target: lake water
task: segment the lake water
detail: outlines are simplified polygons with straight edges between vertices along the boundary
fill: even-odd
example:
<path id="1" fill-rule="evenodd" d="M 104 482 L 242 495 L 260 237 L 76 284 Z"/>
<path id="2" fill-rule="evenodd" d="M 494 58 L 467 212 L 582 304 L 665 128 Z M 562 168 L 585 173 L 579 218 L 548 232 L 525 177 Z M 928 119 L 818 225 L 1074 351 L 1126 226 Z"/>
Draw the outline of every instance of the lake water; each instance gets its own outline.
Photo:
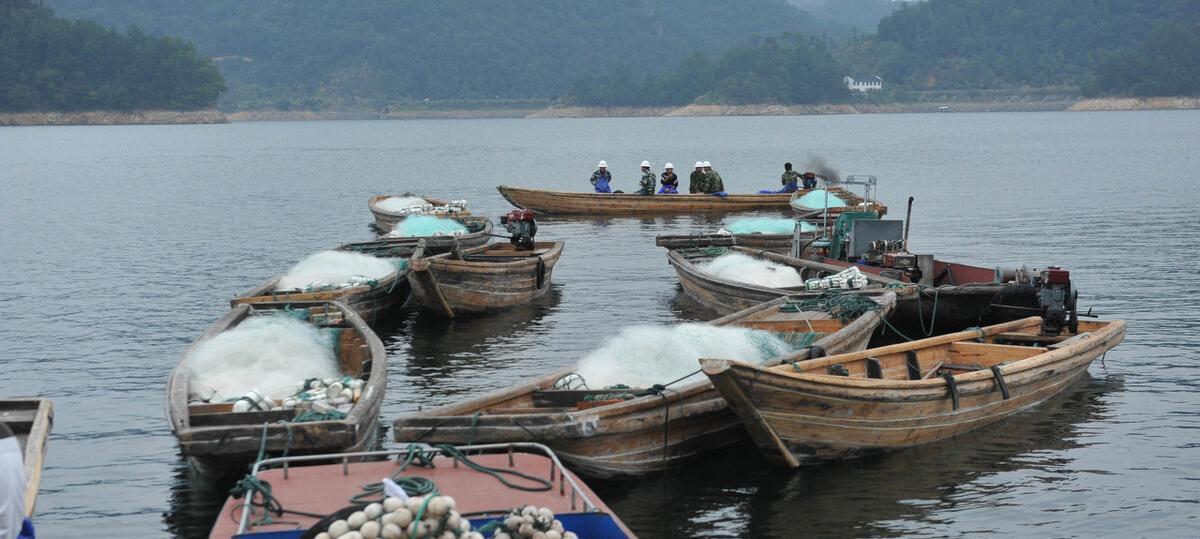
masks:
<path id="1" fill-rule="evenodd" d="M 767 467 L 752 446 L 734 447 L 672 473 L 632 481 L 594 484 L 611 507 L 642 537 L 947 536 L 1195 536 L 1200 528 L 1200 333 L 1195 248 L 1200 237 L 1200 111 L 1154 112 L 935 114 L 737 118 L 481 120 L 275 123 L 187 126 L 0 128 L 0 396 L 43 395 L 53 399 L 57 413 L 36 516 L 41 536 L 204 536 L 228 487 L 191 479 L 164 416 L 164 384 L 184 348 L 227 309 L 227 300 L 316 250 L 371 237 L 366 198 L 375 193 L 411 191 L 470 200 L 473 210 L 495 216 L 509 209 L 493 187 L 508 184 L 583 190 L 596 159 L 609 160 L 617 188 L 633 189 L 640 160 L 674 161 L 685 176 L 695 160 L 710 160 L 733 192 L 775 187 L 785 159 L 803 169 L 811 156 L 821 156 L 844 173 L 879 175 L 881 197 L 900 218 L 908 195 L 916 197 L 910 249 L 982 266 L 1063 265 L 1073 272 L 1085 308 L 1130 322 L 1126 341 L 1060 397 L 1031 412 L 952 441 L 872 458 L 793 471 Z M 567 240 L 550 297 L 525 310 L 446 323 L 405 311 L 382 335 L 391 355 L 384 421 L 418 407 L 451 402 L 575 362 L 619 327 L 711 318 L 679 296 L 675 276 L 653 236 L 716 228 L 720 217 L 544 219 L 538 238 Z"/>

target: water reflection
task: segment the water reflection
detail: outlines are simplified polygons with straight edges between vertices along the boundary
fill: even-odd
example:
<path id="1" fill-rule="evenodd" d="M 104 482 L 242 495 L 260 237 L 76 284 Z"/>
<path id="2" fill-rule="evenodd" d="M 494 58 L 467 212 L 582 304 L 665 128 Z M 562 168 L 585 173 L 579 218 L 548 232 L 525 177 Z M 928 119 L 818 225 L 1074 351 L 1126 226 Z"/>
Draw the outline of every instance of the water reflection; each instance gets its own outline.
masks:
<path id="1" fill-rule="evenodd" d="M 867 458 L 790 470 L 770 466 L 751 443 L 740 444 L 670 474 L 635 482 L 598 482 L 593 485 L 610 506 L 642 537 L 826 537 L 907 536 L 936 525 L 945 511 L 973 504 L 992 504 L 1005 497 L 1006 482 L 993 483 L 984 479 L 1011 472 L 1039 473 L 1063 467 L 1066 451 L 1093 443 L 1079 430 L 1083 424 L 1105 418 L 1109 404 L 1104 395 L 1124 390 L 1123 379 L 1115 375 L 1096 379 L 1089 376 L 1074 383 L 1062 394 L 1033 409 L 960 438 Z M 1069 479 L 1050 474 L 1051 480 Z"/>

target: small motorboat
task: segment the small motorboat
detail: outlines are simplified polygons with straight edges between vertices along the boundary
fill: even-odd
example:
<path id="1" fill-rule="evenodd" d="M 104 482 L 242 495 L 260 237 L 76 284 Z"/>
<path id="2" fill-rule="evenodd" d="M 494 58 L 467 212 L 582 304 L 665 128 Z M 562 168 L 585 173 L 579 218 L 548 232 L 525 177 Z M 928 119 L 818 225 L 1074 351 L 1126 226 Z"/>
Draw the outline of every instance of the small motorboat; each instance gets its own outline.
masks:
<path id="1" fill-rule="evenodd" d="M 388 537 L 383 528 L 393 524 L 398 530 L 425 532 L 404 537 L 471 537 L 465 529 L 503 528 L 516 510 L 531 507 L 549 511 L 549 518 L 534 523 L 530 529 L 557 526 L 579 539 L 622 539 L 636 537 L 583 481 L 564 467 L 552 450 L 536 442 L 458 446 L 411 445 L 397 450 L 264 459 L 254 465 L 249 476 L 240 483 L 246 487 L 241 496 L 228 498 L 211 532 L 210 538 L 285 539 L 317 537 L 320 532 L 341 538 L 330 531 L 371 529 L 358 536 Z M 411 511 L 399 497 L 385 496 L 385 477 L 415 502 Z M 413 521 L 414 517 L 437 515 L 437 519 Z"/>

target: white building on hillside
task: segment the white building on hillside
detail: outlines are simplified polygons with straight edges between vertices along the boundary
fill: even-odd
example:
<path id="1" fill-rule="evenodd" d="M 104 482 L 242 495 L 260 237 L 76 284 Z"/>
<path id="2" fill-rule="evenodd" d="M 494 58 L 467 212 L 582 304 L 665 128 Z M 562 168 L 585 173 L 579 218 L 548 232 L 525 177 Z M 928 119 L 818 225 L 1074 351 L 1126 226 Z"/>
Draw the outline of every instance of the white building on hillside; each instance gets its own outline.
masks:
<path id="1" fill-rule="evenodd" d="M 843 81 L 849 90 L 862 92 L 877 91 L 882 90 L 882 78 L 879 76 L 860 75 L 862 76 L 844 76 Z"/>

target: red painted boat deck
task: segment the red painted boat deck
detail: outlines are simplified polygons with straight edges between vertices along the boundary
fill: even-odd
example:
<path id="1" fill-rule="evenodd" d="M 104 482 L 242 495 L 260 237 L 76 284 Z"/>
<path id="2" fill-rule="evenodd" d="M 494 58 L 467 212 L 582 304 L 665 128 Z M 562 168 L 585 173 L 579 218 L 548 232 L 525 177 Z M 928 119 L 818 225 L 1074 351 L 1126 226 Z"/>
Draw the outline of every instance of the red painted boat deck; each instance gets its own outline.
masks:
<path id="1" fill-rule="evenodd" d="M 488 467 L 519 471 L 528 475 L 552 481 L 553 489 L 546 491 L 525 491 L 507 486 L 491 475 L 473 470 L 449 457 L 435 457 L 433 468 L 411 464 L 400 477 L 418 476 L 434 481 L 439 492 L 454 498 L 459 512 L 467 516 L 477 513 L 503 514 L 516 507 L 530 505 L 549 508 L 557 514 L 586 512 L 584 498 L 590 500 L 597 510 L 612 515 L 611 510 L 577 477 L 566 471 L 579 487 L 578 492 L 553 469 L 553 461 L 543 455 L 516 452 L 510 453 L 470 455 L 472 461 Z M 288 467 L 285 478 L 284 468 L 261 471 L 257 477 L 269 483 L 273 494 L 284 509 L 317 514 L 329 514 L 350 505 L 350 497 L 362 493 L 361 486 L 389 477 L 401 467 L 401 463 L 393 459 L 385 461 L 358 462 Z M 243 509 L 244 499 L 228 498 L 209 537 L 226 539 L 236 534 Z M 291 514 L 271 517 L 282 523 L 255 527 L 246 532 L 259 532 L 302 529 L 309 527 L 319 519 Z M 505 474 L 504 478 L 512 484 L 537 488 L 542 485 L 523 478 Z M 632 533 L 613 515 L 619 526 L 632 538 Z M 257 510 L 251 520 L 261 516 Z"/>

